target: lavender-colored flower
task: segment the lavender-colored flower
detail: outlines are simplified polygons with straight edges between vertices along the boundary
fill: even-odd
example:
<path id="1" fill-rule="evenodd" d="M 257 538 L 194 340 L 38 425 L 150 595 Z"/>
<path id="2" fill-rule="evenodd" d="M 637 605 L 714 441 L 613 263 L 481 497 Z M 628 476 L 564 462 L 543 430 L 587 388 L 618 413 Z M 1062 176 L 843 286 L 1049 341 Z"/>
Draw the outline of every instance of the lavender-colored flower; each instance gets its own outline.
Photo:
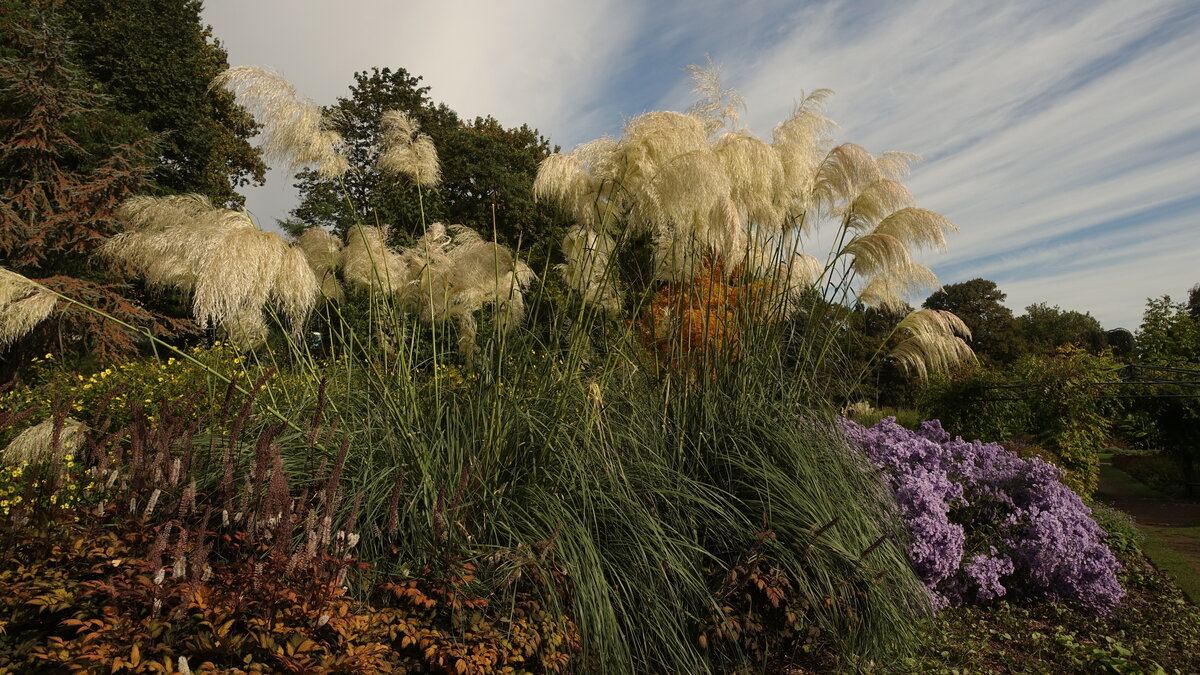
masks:
<path id="1" fill-rule="evenodd" d="M 869 429 L 845 419 L 842 423 L 849 438 L 878 467 L 897 501 L 901 517 L 910 531 L 909 560 L 930 591 L 936 608 L 999 598 L 1061 600 L 1101 614 L 1111 611 L 1125 595 L 1116 578 L 1118 563 L 1104 542 L 1105 534 L 1090 517 L 1090 511 L 1075 493 L 1060 482 L 1061 470 L 1037 458 L 1024 459 L 998 445 L 951 438 L 937 420 L 924 422 L 915 433 L 886 418 Z"/>

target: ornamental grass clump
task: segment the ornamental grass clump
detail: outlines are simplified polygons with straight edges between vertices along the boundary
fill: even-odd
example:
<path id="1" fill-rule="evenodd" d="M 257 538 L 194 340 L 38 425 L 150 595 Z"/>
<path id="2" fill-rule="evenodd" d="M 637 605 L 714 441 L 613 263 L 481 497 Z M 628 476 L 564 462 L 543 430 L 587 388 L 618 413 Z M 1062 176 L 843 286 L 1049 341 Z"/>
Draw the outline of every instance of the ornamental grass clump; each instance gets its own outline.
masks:
<path id="1" fill-rule="evenodd" d="M 901 181 L 916 155 L 889 151 L 876 156 L 854 143 L 836 143 L 828 134 L 835 125 L 821 113 L 828 90 L 812 92 L 774 131 L 771 143 L 757 138 L 740 125 L 741 97 L 721 87 L 715 68 L 707 68 L 693 68 L 699 100 L 687 113 L 659 111 L 629 119 L 619 139 L 602 138 L 544 159 L 533 187 L 536 199 L 556 205 L 573 223 L 561 247 L 565 260 L 557 269 L 584 304 L 612 316 L 655 295 L 655 283 L 676 285 L 674 317 L 695 313 L 680 286 L 763 282 L 751 311 L 761 321 L 801 318 L 811 327 L 803 358 L 808 373 L 819 371 L 825 358 L 837 349 L 834 330 L 815 335 L 839 320 L 837 307 L 859 303 L 868 307 L 907 311 L 906 298 L 941 286 L 930 269 L 910 257 L 915 250 L 944 248 L 946 233 L 956 228 L 945 216 L 920 208 Z M 897 327 L 898 334 L 911 333 L 892 356 L 903 369 L 921 378 L 973 357 L 960 324 L 916 314 Z M 805 239 L 828 223 L 833 226 L 832 249 L 821 259 L 802 250 Z M 621 261 L 640 247 L 648 247 L 649 264 L 632 273 Z M 712 305 L 711 324 L 727 325 L 726 316 L 746 308 Z M 677 346 L 694 347 L 688 322 L 666 321 L 678 327 Z M 650 326 L 657 349 L 671 325 Z M 733 344 L 723 328 L 711 332 L 719 343 Z"/>
<path id="2" fill-rule="evenodd" d="M 1036 457 L 1025 459 L 997 444 L 951 439 L 936 420 L 923 423 L 918 431 L 909 431 L 888 417 L 869 429 L 843 419 L 847 435 L 882 472 L 894 494 L 910 536 L 908 556 L 939 607 L 989 602 L 1003 597 L 1021 601 L 1062 601 L 1101 615 L 1113 611 L 1124 595 L 1116 576 L 1119 565 L 1104 541 L 1106 536 L 1078 495 L 1061 482 L 1062 471 Z"/>

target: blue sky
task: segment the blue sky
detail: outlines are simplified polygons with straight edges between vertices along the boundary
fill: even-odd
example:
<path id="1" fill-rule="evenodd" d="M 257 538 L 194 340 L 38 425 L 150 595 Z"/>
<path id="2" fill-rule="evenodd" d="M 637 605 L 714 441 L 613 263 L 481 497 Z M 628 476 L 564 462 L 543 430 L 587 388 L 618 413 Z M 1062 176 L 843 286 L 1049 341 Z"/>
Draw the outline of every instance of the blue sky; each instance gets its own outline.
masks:
<path id="1" fill-rule="evenodd" d="M 229 51 L 231 65 L 273 66 L 319 104 L 346 94 L 354 72 L 376 66 L 403 67 L 432 87 L 431 95 L 466 116 L 490 114 L 509 126 L 529 123 L 565 149 L 603 135 L 618 135 L 624 120 L 651 109 L 685 109 L 692 100 L 686 66 L 713 57 L 727 85 L 746 97 L 745 124 L 764 138 L 806 92 L 823 87 L 836 91 L 826 111 L 840 126 L 836 137 L 876 151 L 904 150 L 924 156 L 908 183 L 920 205 L 943 213 L 959 226 L 946 252 L 920 255 L 947 284 L 981 276 L 998 282 L 1016 315 L 1034 301 L 1092 313 L 1107 327 L 1137 328 L 1146 298 L 1169 294 L 1180 300 L 1200 278 L 1200 1 L 954 2 L 948 0 L 769 2 L 709 0 L 670 2 L 528 0 L 421 3 L 369 0 L 330 3 L 307 0 L 206 0 L 204 16 Z M 248 207 L 264 224 L 286 216 L 296 199 L 288 174 L 273 171 L 266 187 L 248 190 Z"/>

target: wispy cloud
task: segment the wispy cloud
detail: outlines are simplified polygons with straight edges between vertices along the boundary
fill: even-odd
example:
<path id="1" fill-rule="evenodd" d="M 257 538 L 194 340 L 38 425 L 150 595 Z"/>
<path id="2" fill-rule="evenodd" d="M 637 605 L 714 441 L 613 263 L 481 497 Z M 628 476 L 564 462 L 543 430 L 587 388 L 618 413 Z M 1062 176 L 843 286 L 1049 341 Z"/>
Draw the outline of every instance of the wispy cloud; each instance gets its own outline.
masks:
<path id="1" fill-rule="evenodd" d="M 1016 311 L 1038 300 L 1093 313 L 1107 326 L 1137 326 L 1146 297 L 1182 293 L 1200 278 L 1200 95 L 1200 5 L 1184 0 L 965 3 L 946 0 L 809 2 L 708 0 L 646 4 L 623 0 L 582 3 L 530 2 L 429 4 L 416 9 L 378 0 L 325 10 L 313 3 L 208 1 L 205 15 L 237 61 L 276 66 L 321 103 L 345 93 L 352 72 L 374 66 L 401 66 L 425 77 L 435 96 L 466 115 L 493 114 L 506 124 L 531 123 L 565 146 L 619 131 L 622 120 L 649 109 L 686 107 L 690 83 L 681 68 L 710 54 L 749 103 L 745 122 L 764 137 L 806 91 L 825 86 L 837 91 L 828 113 L 843 126 L 838 136 L 875 150 L 904 149 L 926 156 L 909 184 L 922 205 L 943 212 L 961 227 L 947 254 L 926 257 L 947 283 L 981 276 L 998 281 Z"/>

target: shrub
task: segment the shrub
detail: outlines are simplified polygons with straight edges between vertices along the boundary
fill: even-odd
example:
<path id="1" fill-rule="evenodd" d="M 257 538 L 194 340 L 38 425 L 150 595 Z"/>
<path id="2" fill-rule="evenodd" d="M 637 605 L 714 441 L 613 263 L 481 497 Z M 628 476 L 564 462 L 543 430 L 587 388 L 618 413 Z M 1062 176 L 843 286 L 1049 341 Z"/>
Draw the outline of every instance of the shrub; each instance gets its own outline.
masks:
<path id="1" fill-rule="evenodd" d="M 260 380 L 222 440 L 222 461 L 194 449 L 195 422 L 189 405 L 169 407 L 154 422 L 135 404 L 131 425 L 111 434 L 85 433 L 89 466 L 80 468 L 71 455 L 7 469 L 0 476 L 0 551 L 0 583 L 7 591 L 0 600 L 0 670 L 89 670 L 97 667 L 168 672 L 188 668 L 200 672 L 397 672 L 424 673 L 561 672 L 581 649 L 578 629 L 558 608 L 563 597 L 539 594 L 538 575 L 555 575 L 561 593 L 571 589 L 546 541 L 535 559 L 518 550 L 494 548 L 483 562 L 462 561 L 446 552 L 435 567 L 416 565 L 393 546 L 390 556 L 396 570 L 382 575 L 351 555 L 359 536 L 361 492 L 345 514 L 343 474 L 348 446 L 344 445 L 327 473 L 323 462 L 315 477 L 288 473 L 277 442 L 283 427 L 270 425 L 250 443 L 242 443 L 241 429 L 255 424 L 249 413 L 264 380 Z M 480 566 L 506 582 L 485 584 L 475 578 Z M 395 519 L 384 522 L 387 537 L 396 542 Z M 327 435 L 314 426 L 306 437 L 310 443 Z M 214 482 L 193 469 L 220 472 Z M 306 485 L 297 497 L 289 485 Z"/>
<path id="2" fill-rule="evenodd" d="M 1022 459 L 998 445 L 951 439 L 937 421 L 927 422 L 915 433 L 888 419 L 869 429 L 849 421 L 843 422 L 850 437 L 883 472 L 910 532 L 909 557 L 939 606 L 988 601 L 999 598 L 1064 600 L 1100 614 L 1113 610 L 1123 595 L 1115 575 L 1118 565 L 1103 541 L 1105 534 L 1090 517 L 1091 512 L 1074 492 L 1060 482 L 1062 471 L 1038 459 Z"/>
<path id="3" fill-rule="evenodd" d="M 1117 407 L 1105 385 L 1119 381 L 1114 360 L 1106 353 L 1094 355 L 1076 347 L 1066 346 L 1050 357 L 1024 357 L 1014 366 L 1018 378 L 1027 384 L 1034 430 L 1042 445 L 1057 458 L 1057 466 L 1064 471 L 1063 481 L 1082 495 L 1089 496 L 1096 490 L 1099 472 L 1099 452 L 1106 447 Z"/>
<path id="4" fill-rule="evenodd" d="M 924 410 L 933 418 L 941 420 L 947 432 L 967 438 L 976 438 L 994 441 L 1006 441 L 1030 431 L 1032 422 L 1029 404 L 1022 391 L 1012 389 L 1013 382 L 1010 376 L 1001 370 L 973 369 L 959 371 L 953 375 L 931 380 L 922 393 Z"/>

